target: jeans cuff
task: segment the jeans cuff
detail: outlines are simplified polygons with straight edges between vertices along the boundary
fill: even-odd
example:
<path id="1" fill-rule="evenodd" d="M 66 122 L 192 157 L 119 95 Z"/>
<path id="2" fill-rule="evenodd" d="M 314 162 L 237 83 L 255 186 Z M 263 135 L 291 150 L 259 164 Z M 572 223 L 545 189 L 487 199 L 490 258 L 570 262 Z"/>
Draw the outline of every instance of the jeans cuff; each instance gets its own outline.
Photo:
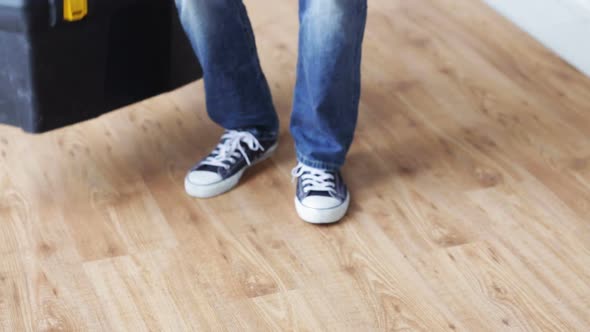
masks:
<path id="1" fill-rule="evenodd" d="M 257 128 L 240 128 L 236 130 L 245 131 L 247 131 L 251 133 L 256 137 L 259 139 L 276 139 L 278 136 L 278 132 L 277 130 L 271 131 L 273 130 L 265 130 Z"/>
<path id="2" fill-rule="evenodd" d="M 305 156 L 298 152 L 297 153 L 297 161 L 307 166 L 319 169 L 331 171 L 336 171 L 340 169 L 342 165 L 340 164 L 322 161 L 317 160 L 312 158 L 305 157 Z"/>

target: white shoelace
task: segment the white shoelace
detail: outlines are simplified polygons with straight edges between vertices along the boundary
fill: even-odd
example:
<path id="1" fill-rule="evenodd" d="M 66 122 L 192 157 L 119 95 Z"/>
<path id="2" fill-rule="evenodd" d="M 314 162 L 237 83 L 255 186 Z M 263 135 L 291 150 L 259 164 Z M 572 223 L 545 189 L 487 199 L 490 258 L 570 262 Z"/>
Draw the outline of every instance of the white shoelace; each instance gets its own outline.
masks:
<path id="1" fill-rule="evenodd" d="M 306 193 L 312 191 L 327 191 L 332 193 L 336 192 L 334 179 L 334 175 L 331 174 L 324 170 L 313 168 L 300 163 L 292 170 L 292 175 L 293 179 L 302 177 L 302 181 L 303 191 Z"/>
<path id="2" fill-rule="evenodd" d="M 264 149 L 254 135 L 246 131 L 238 131 L 232 130 L 226 132 L 221 139 L 224 143 L 219 143 L 210 156 L 201 162 L 201 165 L 207 165 L 229 169 L 231 164 L 234 164 L 242 155 L 249 166 L 252 165 L 246 151 L 241 144 L 243 142 L 252 151 L 264 151 Z"/>

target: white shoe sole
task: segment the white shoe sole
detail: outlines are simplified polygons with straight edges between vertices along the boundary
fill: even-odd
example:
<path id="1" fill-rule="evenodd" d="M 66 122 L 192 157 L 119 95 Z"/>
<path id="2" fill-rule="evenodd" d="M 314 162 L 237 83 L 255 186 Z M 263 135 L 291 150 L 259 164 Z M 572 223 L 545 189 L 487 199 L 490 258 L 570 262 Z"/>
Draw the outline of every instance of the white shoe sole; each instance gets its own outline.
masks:
<path id="1" fill-rule="evenodd" d="M 209 198 L 217 196 L 227 192 L 235 187 L 246 170 L 251 167 L 269 158 L 274 153 L 278 146 L 278 141 L 264 153 L 260 158 L 250 165 L 245 167 L 240 171 L 227 179 L 208 185 L 199 185 L 191 182 L 188 173 L 184 182 L 186 194 L 196 198 Z"/>
<path id="2" fill-rule="evenodd" d="M 296 210 L 300 218 L 309 223 L 316 224 L 327 224 L 334 223 L 340 221 L 344 217 L 347 212 L 350 202 L 350 194 L 348 194 L 346 200 L 340 205 L 336 207 L 327 209 L 319 209 L 307 207 L 301 203 L 297 197 L 294 198 Z"/>

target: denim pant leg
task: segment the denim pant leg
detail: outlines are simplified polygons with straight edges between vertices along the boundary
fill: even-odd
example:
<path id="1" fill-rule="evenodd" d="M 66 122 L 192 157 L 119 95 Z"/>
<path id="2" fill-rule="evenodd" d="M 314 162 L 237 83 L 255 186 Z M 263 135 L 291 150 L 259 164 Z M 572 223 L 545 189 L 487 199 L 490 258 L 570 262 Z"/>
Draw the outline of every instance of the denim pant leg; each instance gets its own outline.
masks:
<path id="1" fill-rule="evenodd" d="M 273 104 L 268 84 L 259 63 L 254 36 L 246 10 L 241 0 L 176 0 L 180 19 L 203 68 L 207 109 L 211 119 L 226 129 L 236 129 L 253 128 L 266 132 L 276 132 L 278 128 L 278 119 Z"/>
<path id="2" fill-rule="evenodd" d="M 300 0 L 300 20 L 299 53 L 293 111 L 290 128 L 296 147 L 298 160 L 309 166 L 325 169 L 337 169 L 342 166 L 353 139 L 357 121 L 360 92 L 360 75 L 361 49 L 367 13 L 367 0 Z"/>

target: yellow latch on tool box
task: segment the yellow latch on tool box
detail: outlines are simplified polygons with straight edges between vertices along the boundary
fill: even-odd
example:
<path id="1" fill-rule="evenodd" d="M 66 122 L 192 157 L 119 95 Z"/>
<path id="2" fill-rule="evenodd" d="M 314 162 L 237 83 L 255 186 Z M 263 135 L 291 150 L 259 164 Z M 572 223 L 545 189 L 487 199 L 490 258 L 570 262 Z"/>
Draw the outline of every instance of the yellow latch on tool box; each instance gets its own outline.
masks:
<path id="1" fill-rule="evenodd" d="M 64 19 L 71 22 L 80 20 L 84 18 L 88 13 L 88 4 L 87 0 L 63 0 L 63 9 Z"/>

